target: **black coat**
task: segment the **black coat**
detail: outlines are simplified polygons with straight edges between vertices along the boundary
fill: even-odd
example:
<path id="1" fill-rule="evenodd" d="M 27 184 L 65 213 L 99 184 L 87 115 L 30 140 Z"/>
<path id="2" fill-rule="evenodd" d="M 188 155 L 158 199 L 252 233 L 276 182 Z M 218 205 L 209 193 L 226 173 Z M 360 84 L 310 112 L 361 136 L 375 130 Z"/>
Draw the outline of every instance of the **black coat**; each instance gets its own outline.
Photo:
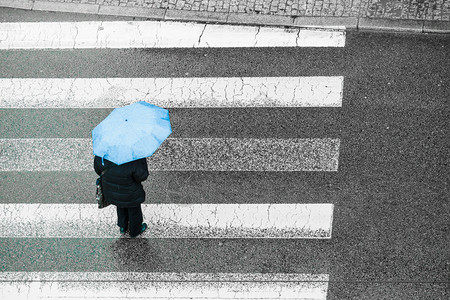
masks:
<path id="1" fill-rule="evenodd" d="M 149 174 L 146 159 L 145 158 L 119 165 L 113 165 L 102 177 L 102 183 L 103 193 L 106 201 L 119 207 L 135 207 L 144 202 L 145 200 L 145 192 L 142 186 L 141 182 L 146 180 Z M 102 165 L 102 158 L 95 155 L 94 162 L 94 166 L 95 172 L 99 175 L 107 167 L 113 163 L 108 160 L 104 159 L 104 165 Z"/>

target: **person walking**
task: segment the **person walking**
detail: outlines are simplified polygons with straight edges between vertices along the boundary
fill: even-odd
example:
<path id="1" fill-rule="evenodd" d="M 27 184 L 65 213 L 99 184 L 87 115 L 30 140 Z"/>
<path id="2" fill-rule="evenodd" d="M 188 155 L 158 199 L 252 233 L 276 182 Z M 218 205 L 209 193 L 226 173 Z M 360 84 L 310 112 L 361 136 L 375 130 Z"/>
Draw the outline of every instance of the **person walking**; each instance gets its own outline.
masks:
<path id="1" fill-rule="evenodd" d="M 144 232 L 147 228 L 147 224 L 143 222 L 143 218 L 141 205 L 145 200 L 145 192 L 141 183 L 148 178 L 149 174 L 146 159 L 144 158 L 117 165 L 110 161 L 95 155 L 94 160 L 94 167 L 95 171 L 99 176 L 106 168 L 107 170 L 102 176 L 102 190 L 106 201 L 116 206 L 117 210 L 118 223 L 117 224 L 120 228 L 120 233 L 125 234 L 128 230 L 130 237 L 135 237 Z"/>
<path id="2" fill-rule="evenodd" d="M 122 107 L 116 108 L 100 123 L 92 131 L 92 140 L 94 159 L 94 169 L 101 178 L 103 196 L 105 201 L 117 206 L 118 225 L 122 234 L 129 230 L 130 237 L 134 237 L 144 232 L 147 228 L 147 224 L 143 223 L 141 205 L 145 200 L 145 194 L 142 184 L 149 176 L 146 157 L 151 157 L 172 132 L 168 110 L 143 101 L 139 101 Z"/>

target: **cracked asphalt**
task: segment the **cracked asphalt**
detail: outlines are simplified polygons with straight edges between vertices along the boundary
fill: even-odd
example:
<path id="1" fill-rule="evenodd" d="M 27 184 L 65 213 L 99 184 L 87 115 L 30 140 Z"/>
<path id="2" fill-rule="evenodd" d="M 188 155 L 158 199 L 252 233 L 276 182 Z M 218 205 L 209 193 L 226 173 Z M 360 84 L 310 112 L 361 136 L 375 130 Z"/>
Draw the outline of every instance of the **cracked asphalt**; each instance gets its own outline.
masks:
<path id="1" fill-rule="evenodd" d="M 300 138 L 321 137 L 340 138 L 339 172 L 153 172 L 144 185 L 150 203 L 334 203 L 332 239 L 328 240 L 214 239 L 118 239 L 0 238 L 0 265 L 2 271 L 109 271 L 164 272 L 299 273 L 330 274 L 327 299 L 448 299 L 450 295 L 450 227 L 448 130 L 450 89 L 448 84 L 450 48 L 448 35 L 385 34 L 373 32 L 348 32 L 345 48 L 168 49 L 37 51 L 0 51 L 0 74 L 4 78 L 178 77 L 295 76 L 344 76 L 343 108 L 228 108 L 170 109 L 174 138 L 226 137 L 231 138 Z M 1 186 L 0 203 L 57 203 L 63 198 L 69 203 L 91 203 L 93 198 L 91 183 L 97 178 L 93 172 L 0 172 Z M 110 109 L 1 109 L 0 138 L 57 137 L 86 138 L 94 126 L 110 113 Z"/>

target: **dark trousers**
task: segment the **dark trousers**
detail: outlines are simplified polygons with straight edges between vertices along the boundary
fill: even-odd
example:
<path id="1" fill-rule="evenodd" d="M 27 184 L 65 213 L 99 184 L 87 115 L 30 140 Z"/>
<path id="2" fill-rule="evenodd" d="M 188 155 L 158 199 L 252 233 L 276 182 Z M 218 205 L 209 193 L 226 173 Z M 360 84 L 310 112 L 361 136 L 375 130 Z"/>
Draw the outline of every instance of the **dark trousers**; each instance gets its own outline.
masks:
<path id="1" fill-rule="evenodd" d="M 118 222 L 118 226 L 129 230 L 129 234 L 133 237 L 141 233 L 143 218 L 141 207 L 140 205 L 136 207 L 131 207 L 125 208 L 117 207 Z"/>

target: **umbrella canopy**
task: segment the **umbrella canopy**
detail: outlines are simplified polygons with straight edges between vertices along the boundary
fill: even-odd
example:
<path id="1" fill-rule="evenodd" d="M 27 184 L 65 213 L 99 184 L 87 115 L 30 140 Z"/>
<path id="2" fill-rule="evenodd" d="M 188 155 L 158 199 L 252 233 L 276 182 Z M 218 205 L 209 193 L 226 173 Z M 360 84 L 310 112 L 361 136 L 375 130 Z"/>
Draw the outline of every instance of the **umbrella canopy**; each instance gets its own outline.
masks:
<path id="1" fill-rule="evenodd" d="M 104 158 L 113 162 L 118 165 L 146 157 L 151 156 L 172 132 L 170 123 L 168 110 L 156 106 L 143 101 L 129 105 L 114 109 L 109 116 L 96 126 L 92 132 L 93 146 L 94 155 Z"/>

